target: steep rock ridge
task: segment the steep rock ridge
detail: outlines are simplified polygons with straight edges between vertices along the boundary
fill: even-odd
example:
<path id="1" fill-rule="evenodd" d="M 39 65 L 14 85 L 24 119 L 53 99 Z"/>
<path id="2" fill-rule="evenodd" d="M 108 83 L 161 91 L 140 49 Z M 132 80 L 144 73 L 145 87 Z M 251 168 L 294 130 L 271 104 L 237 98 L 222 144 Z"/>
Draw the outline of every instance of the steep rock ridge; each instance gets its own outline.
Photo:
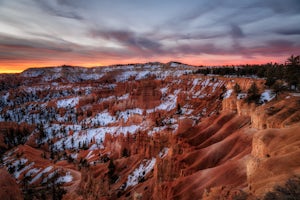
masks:
<path id="1" fill-rule="evenodd" d="M 284 183 L 286 179 L 294 175 L 299 175 L 298 162 L 290 161 L 299 156 L 297 146 L 300 140 L 295 133 L 299 132 L 299 97 L 284 93 L 275 98 L 271 90 L 264 88 L 264 79 L 196 75 L 191 73 L 196 68 L 178 63 L 149 63 L 133 65 L 93 68 L 70 67 L 66 66 L 55 68 L 30 69 L 17 76 L 18 86 L 10 86 L 0 91 L 1 148 L 4 153 L 1 157 L 3 166 L 10 172 L 23 189 L 22 184 L 25 180 L 29 188 L 36 192 L 31 197 L 39 198 L 42 192 L 50 198 L 52 194 L 47 192 L 47 184 L 56 183 L 57 191 L 67 190 L 64 199 L 200 199 L 214 199 L 218 195 L 228 199 L 244 193 L 254 197 L 261 197 L 277 183 Z M 261 105 L 249 104 L 244 101 L 247 91 L 255 81 L 261 94 Z M 10 127 L 17 126 L 26 128 L 26 134 L 17 142 L 7 136 L 17 133 Z M 234 85 L 239 83 L 241 90 L 238 95 L 234 92 Z M 25 129 L 19 128 L 19 132 L 24 133 Z M 265 180 L 260 179 L 265 171 Z M 288 158 L 290 162 L 284 162 Z"/>
<path id="2" fill-rule="evenodd" d="M 281 128 L 286 127 L 299 121 L 299 103 L 298 98 L 288 95 L 278 95 L 275 100 L 267 103 L 263 103 L 262 105 L 258 106 L 252 103 L 253 104 L 246 103 L 244 100 L 246 96 L 246 91 L 250 88 L 251 84 L 255 82 L 259 89 L 261 94 L 265 91 L 270 91 L 263 88 L 264 80 L 249 80 L 247 77 L 244 81 L 240 79 L 229 81 L 227 85 L 227 90 L 233 90 L 233 86 L 235 83 L 243 85 L 241 86 L 243 92 L 239 94 L 232 94 L 227 98 L 223 99 L 222 103 L 222 107 L 223 111 L 236 113 L 240 116 L 251 116 L 251 123 L 253 128 L 261 129 L 272 128 Z M 275 94 L 270 94 L 273 95 L 271 99 L 275 98 Z"/>
<path id="3" fill-rule="evenodd" d="M 299 148 L 300 142 L 299 137 L 300 129 L 299 125 L 298 125 L 287 128 L 277 129 L 269 129 L 263 130 L 258 132 L 254 134 L 253 140 L 251 156 L 247 164 L 247 175 L 249 187 L 250 192 L 256 196 L 261 197 L 268 191 L 272 190 L 273 187 L 279 184 L 284 185 L 285 181 L 295 175 L 299 175 L 300 171 L 299 167 L 300 163 L 298 158 L 300 157 L 300 152 Z"/>
<path id="4" fill-rule="evenodd" d="M 268 103 L 270 104 L 264 105 L 262 106 L 255 111 L 252 122 L 253 122 L 253 126 L 254 126 L 260 129 L 269 128 L 281 128 L 288 127 L 293 124 L 299 121 L 300 117 L 299 107 L 300 105 L 299 99 L 291 97 L 287 97 L 289 98 L 287 99 L 284 97 L 283 99 L 276 101 Z"/>

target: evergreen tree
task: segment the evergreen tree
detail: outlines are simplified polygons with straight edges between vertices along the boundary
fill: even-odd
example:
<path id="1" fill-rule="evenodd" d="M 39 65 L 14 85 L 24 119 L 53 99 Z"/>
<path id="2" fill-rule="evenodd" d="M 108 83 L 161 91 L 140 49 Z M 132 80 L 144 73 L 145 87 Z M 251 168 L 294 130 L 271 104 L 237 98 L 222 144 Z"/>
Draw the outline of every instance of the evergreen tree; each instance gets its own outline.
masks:
<path id="1" fill-rule="evenodd" d="M 299 87 L 300 81 L 300 56 L 294 56 L 292 55 L 291 57 L 287 59 L 286 66 L 286 75 L 285 77 L 288 84 L 291 90 L 292 89 L 297 89 L 295 88 Z"/>
<path id="2" fill-rule="evenodd" d="M 234 85 L 234 92 L 237 94 L 239 94 L 241 91 L 240 85 L 237 83 Z"/>
<path id="3" fill-rule="evenodd" d="M 178 115 L 182 114 L 182 111 L 181 106 L 178 102 L 177 107 L 177 109 L 176 114 L 180 114 Z"/>
<path id="4" fill-rule="evenodd" d="M 271 77 L 267 77 L 265 84 L 266 86 L 270 87 L 274 84 L 276 80 L 275 79 Z"/>
<path id="5" fill-rule="evenodd" d="M 275 199 L 282 200 L 294 200 L 299 199 L 300 193 L 300 178 L 298 177 L 294 177 L 289 179 L 288 180 L 284 186 L 277 186 L 273 189 L 274 190 L 269 192 L 265 195 L 264 200 L 277 200 Z"/>
<path id="6" fill-rule="evenodd" d="M 128 150 L 126 149 L 128 148 L 124 148 L 122 152 L 122 156 L 125 157 L 129 157 L 129 155 L 130 155 Z"/>
<path id="7" fill-rule="evenodd" d="M 281 81 L 276 81 L 272 86 L 272 88 L 276 95 L 276 99 L 278 95 L 283 89 L 284 89 L 282 84 Z"/>
<path id="8" fill-rule="evenodd" d="M 115 166 L 114 163 L 112 159 L 110 159 L 108 167 L 109 172 L 108 170 L 108 175 L 111 176 L 113 175 L 115 170 Z"/>
<path id="9" fill-rule="evenodd" d="M 108 174 L 108 176 L 110 181 L 108 181 L 112 184 L 116 182 L 115 181 L 119 178 L 118 177 L 115 173 L 114 175 L 115 171 L 115 167 L 116 168 L 112 159 L 111 158 L 108 166 L 108 171 L 109 169 Z"/>
<path id="10" fill-rule="evenodd" d="M 250 86 L 250 87 L 247 92 L 247 96 L 246 100 L 248 104 L 249 103 L 253 102 L 258 103 L 260 96 L 258 88 L 255 82 Z"/>

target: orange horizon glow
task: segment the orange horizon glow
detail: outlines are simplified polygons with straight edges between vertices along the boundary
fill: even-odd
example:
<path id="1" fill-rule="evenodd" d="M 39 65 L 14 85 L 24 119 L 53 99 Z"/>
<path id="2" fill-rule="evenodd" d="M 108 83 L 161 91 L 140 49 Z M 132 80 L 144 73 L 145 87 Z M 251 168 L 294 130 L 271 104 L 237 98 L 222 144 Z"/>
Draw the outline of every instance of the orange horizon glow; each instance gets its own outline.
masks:
<path id="1" fill-rule="evenodd" d="M 243 58 L 240 56 L 216 56 L 208 55 L 203 57 L 191 56 L 187 56 L 184 58 L 177 57 L 173 58 L 168 57 L 164 58 L 162 57 L 155 59 L 156 58 L 149 59 L 143 58 L 137 59 L 107 60 L 103 59 L 101 62 L 96 60 L 92 62 L 84 61 L 80 60 L 64 61 L 56 60 L 58 61 L 37 61 L 19 60 L 14 62 L 10 61 L 2 62 L 0 60 L 0 73 L 20 73 L 25 70 L 29 68 L 55 67 L 65 65 L 77 66 L 88 67 L 109 66 L 119 64 L 145 63 L 150 62 L 159 62 L 166 63 L 171 61 L 175 61 L 180 62 L 186 64 L 197 66 L 201 65 L 206 66 L 224 66 L 250 64 L 255 64 L 278 63 L 284 63 L 288 56 L 274 57 L 258 56 L 254 58 Z"/>

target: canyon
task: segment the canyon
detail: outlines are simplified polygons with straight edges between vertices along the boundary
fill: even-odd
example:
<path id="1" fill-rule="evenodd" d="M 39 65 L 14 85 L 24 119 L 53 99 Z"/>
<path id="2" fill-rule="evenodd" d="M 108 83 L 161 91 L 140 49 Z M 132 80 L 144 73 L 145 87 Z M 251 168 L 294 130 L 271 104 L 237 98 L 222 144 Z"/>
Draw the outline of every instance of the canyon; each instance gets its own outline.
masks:
<path id="1" fill-rule="evenodd" d="M 29 69 L 19 74 L 0 74 L 0 144 L 1 164 L 0 195 L 6 199 L 64 199 L 68 200 L 93 199 L 264 199 L 265 195 L 279 185 L 283 186 L 289 178 L 300 177 L 300 94 L 287 91 L 276 93 L 265 86 L 266 79 L 252 77 L 207 75 L 194 73 L 197 67 L 174 62 L 166 63 L 152 63 L 88 68 L 67 66 Z M 257 86 L 260 95 L 258 103 L 246 103 L 247 92 L 254 82 Z M 237 93 L 234 88 L 237 83 L 241 90 Z"/>

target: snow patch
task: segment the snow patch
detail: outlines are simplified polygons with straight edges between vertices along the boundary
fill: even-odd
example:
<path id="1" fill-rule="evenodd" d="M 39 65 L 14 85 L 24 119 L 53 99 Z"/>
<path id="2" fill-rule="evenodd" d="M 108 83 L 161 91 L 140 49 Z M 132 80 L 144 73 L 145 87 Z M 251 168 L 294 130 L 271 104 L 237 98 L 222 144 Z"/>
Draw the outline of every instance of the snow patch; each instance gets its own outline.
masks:
<path id="1" fill-rule="evenodd" d="M 101 74 L 81 74 L 80 77 L 81 79 L 86 80 L 97 80 L 103 77 L 105 75 Z"/>
<path id="2" fill-rule="evenodd" d="M 160 90 L 162 94 L 166 94 L 168 91 L 168 87 L 163 87 L 165 88 L 161 88 Z"/>
<path id="3" fill-rule="evenodd" d="M 181 108 L 182 112 L 182 114 L 187 115 L 191 115 L 194 110 L 192 109 L 185 108 Z"/>
<path id="4" fill-rule="evenodd" d="M 67 172 L 65 176 L 62 176 L 57 179 L 56 183 L 67 183 L 72 181 L 73 179 L 73 177 L 70 172 Z"/>
<path id="5" fill-rule="evenodd" d="M 163 126 L 155 127 L 153 129 L 148 131 L 148 134 L 149 136 L 153 136 L 155 133 L 159 133 L 166 130 L 171 131 L 173 132 L 171 133 L 176 133 L 176 132 L 178 129 L 178 124 L 173 124 L 171 125 L 167 125 Z"/>
<path id="6" fill-rule="evenodd" d="M 125 100 L 129 98 L 129 94 L 128 93 L 123 95 L 119 97 L 118 96 L 118 100 Z"/>
<path id="7" fill-rule="evenodd" d="M 116 118 L 112 116 L 107 111 L 100 113 L 99 113 L 93 118 L 89 118 L 84 121 L 87 122 L 91 123 L 92 126 L 99 125 L 97 126 L 101 125 L 99 126 L 105 126 L 111 123 L 115 123 L 116 122 Z"/>
<path id="8" fill-rule="evenodd" d="M 37 77 L 43 74 L 44 72 L 44 70 L 38 69 L 29 69 L 27 70 L 23 72 L 22 71 L 22 76 L 25 77 L 31 78 L 33 77 Z"/>
<path id="9" fill-rule="evenodd" d="M 137 73 L 136 71 L 127 71 L 123 72 L 120 76 L 119 74 L 116 78 L 117 82 L 123 82 L 127 81 L 130 77 L 134 77 L 138 74 Z"/>
<path id="10" fill-rule="evenodd" d="M 117 136 L 118 135 L 122 133 L 125 134 L 131 134 L 136 133 L 139 129 L 140 127 L 136 125 L 130 125 L 132 126 L 118 127 L 104 127 L 93 129 L 89 129 L 85 131 L 77 131 L 71 136 L 65 137 L 67 138 L 62 138 L 54 144 L 57 149 L 63 150 L 63 146 L 67 149 L 75 148 L 79 148 L 79 146 L 83 147 L 83 145 L 87 145 L 87 148 L 90 144 L 92 140 L 96 142 L 96 146 L 94 146 L 91 150 L 94 148 L 96 149 L 103 148 L 103 142 L 105 138 L 105 133 Z"/>
<path id="11" fill-rule="evenodd" d="M 260 98 L 260 102 L 263 103 L 271 101 L 274 97 L 275 99 L 276 94 L 273 92 L 271 91 L 273 90 L 266 90 L 261 94 Z"/>
<path id="12" fill-rule="evenodd" d="M 138 73 L 135 79 L 136 80 L 140 80 L 144 79 L 148 77 L 150 73 L 150 71 L 142 71 Z"/>
<path id="13" fill-rule="evenodd" d="M 93 157 L 94 155 L 93 156 L 93 151 L 89 151 L 89 152 L 86 157 L 87 160 Z"/>
<path id="14" fill-rule="evenodd" d="M 138 108 L 134 108 L 136 109 L 130 109 L 119 113 L 118 116 L 118 120 L 123 119 L 125 123 L 126 122 L 127 122 L 130 116 L 134 115 L 135 114 L 141 115 L 143 114 L 143 110 Z"/>
<path id="15" fill-rule="evenodd" d="M 158 106 L 155 108 L 158 110 L 163 110 L 170 111 L 176 108 L 177 104 L 176 105 L 177 101 L 177 96 L 173 95 L 169 95 L 163 99 L 163 103 L 162 103 Z"/>
<path id="16" fill-rule="evenodd" d="M 233 91 L 234 90 L 231 89 L 227 90 L 223 96 L 224 99 L 226 99 L 230 97 Z"/>
<path id="17" fill-rule="evenodd" d="M 126 188 L 137 185 L 139 182 L 140 181 L 153 169 L 157 159 L 153 158 L 150 160 L 144 160 L 144 163 L 146 164 L 141 163 L 138 168 L 137 168 L 128 176 L 126 184 Z"/>
<path id="18" fill-rule="evenodd" d="M 15 172 L 14 175 L 14 176 L 17 180 L 21 174 L 26 171 L 30 169 L 34 164 L 34 162 L 33 162 L 28 165 L 24 167 L 20 170 Z"/>
<path id="19" fill-rule="evenodd" d="M 160 153 L 159 151 L 159 156 L 160 158 L 164 158 L 168 153 L 169 152 L 169 148 L 165 147 L 164 147 Z"/>
<path id="20" fill-rule="evenodd" d="M 71 108 L 76 106 L 78 104 L 79 100 L 79 98 L 77 97 L 72 98 L 59 100 L 57 102 L 57 107 L 60 108 L 66 108 L 71 107 Z"/>
<path id="21" fill-rule="evenodd" d="M 247 97 L 247 93 L 239 93 L 237 96 L 237 98 L 238 100 L 243 99 L 245 99 Z"/>
<path id="22" fill-rule="evenodd" d="M 26 176 L 32 176 L 38 173 L 41 169 L 40 168 L 36 169 L 38 168 L 34 168 L 30 169 L 28 172 L 27 170 Z"/>
<path id="23" fill-rule="evenodd" d="M 54 168 L 51 166 L 49 166 L 42 171 L 37 174 L 30 182 L 30 184 L 34 183 L 35 182 L 41 178 L 44 174 L 49 172 Z"/>

